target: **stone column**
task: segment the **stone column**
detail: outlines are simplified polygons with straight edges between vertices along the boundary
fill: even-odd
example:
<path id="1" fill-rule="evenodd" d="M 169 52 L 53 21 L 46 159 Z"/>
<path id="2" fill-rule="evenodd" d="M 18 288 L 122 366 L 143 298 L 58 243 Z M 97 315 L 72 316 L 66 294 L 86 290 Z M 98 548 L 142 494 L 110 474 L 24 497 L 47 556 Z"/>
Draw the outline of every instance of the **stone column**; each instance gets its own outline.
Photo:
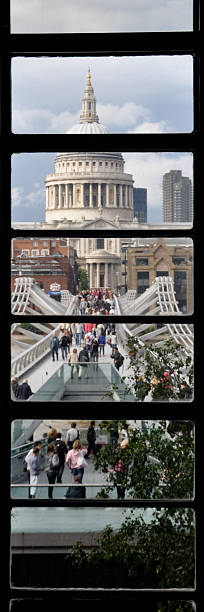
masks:
<path id="1" fill-rule="evenodd" d="M 128 187 L 126 184 L 125 189 L 125 206 L 127 209 L 127 200 L 128 196 L 127 189 L 128 191 Z"/>
<path id="2" fill-rule="evenodd" d="M 82 182 L 81 187 L 81 206 L 84 207 L 84 185 Z"/>
<path id="3" fill-rule="evenodd" d="M 97 268 L 97 273 L 96 278 L 97 282 L 96 285 L 97 283 L 97 288 L 101 287 L 100 286 L 100 264 L 98 263 L 96 264 Z"/>
<path id="4" fill-rule="evenodd" d="M 61 208 L 61 186 L 62 188 L 61 184 L 59 184 L 58 189 L 58 208 Z"/>
<path id="5" fill-rule="evenodd" d="M 92 192 L 92 185 L 90 182 L 89 187 L 89 206 L 92 207 L 93 207 Z"/>
<path id="6" fill-rule="evenodd" d="M 65 208 L 68 208 L 68 185 L 66 182 L 65 187 Z"/>
<path id="7" fill-rule="evenodd" d="M 122 185 L 120 185 L 120 207 L 121 209 L 123 205 L 122 202 L 123 201 L 122 198 L 123 198 L 122 193 Z"/>
<path id="8" fill-rule="evenodd" d="M 74 208 L 76 205 L 76 185 L 77 184 L 73 183 L 73 204 L 72 204 Z"/>
<path id="9" fill-rule="evenodd" d="M 106 206 L 109 206 L 109 184 L 106 184 Z"/>
<path id="10" fill-rule="evenodd" d="M 90 263 L 90 276 L 89 280 L 90 284 L 90 288 L 93 288 L 93 265 L 94 264 Z"/>
<path id="11" fill-rule="evenodd" d="M 113 185 L 114 189 L 114 207 L 117 207 L 117 193 L 116 184 Z"/>
<path id="12" fill-rule="evenodd" d="M 101 185 L 99 182 L 98 187 L 98 207 L 101 208 Z"/>
<path id="13" fill-rule="evenodd" d="M 105 272 L 104 283 L 106 289 L 108 286 L 108 263 L 105 263 Z"/>
<path id="14" fill-rule="evenodd" d="M 59 186 L 55 185 L 53 187 L 53 194 L 51 198 L 51 192 L 52 188 L 50 188 L 50 195 L 52 204 L 52 208 L 56 208 L 57 194 L 59 192 L 55 191 L 59 188 L 57 187 Z"/>
<path id="15" fill-rule="evenodd" d="M 48 209 L 49 205 L 49 189 L 50 188 L 46 187 L 46 209 Z"/>

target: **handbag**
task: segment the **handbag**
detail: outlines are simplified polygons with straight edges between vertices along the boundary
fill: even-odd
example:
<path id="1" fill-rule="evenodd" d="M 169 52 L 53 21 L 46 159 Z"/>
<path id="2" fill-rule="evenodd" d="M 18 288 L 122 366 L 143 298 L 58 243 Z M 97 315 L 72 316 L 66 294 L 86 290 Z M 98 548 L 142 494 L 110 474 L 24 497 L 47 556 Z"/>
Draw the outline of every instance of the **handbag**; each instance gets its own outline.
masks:
<path id="1" fill-rule="evenodd" d="M 77 462 L 77 467 L 81 468 L 82 467 L 86 467 L 87 465 L 87 463 L 83 455 L 80 455 Z"/>

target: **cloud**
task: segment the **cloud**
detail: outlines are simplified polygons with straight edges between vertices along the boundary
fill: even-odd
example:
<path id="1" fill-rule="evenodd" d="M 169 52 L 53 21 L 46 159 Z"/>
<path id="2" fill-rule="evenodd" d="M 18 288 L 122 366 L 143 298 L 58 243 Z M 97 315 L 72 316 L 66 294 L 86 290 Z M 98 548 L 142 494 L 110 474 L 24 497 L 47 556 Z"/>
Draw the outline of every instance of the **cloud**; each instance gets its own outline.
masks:
<path id="1" fill-rule="evenodd" d="M 129 133 L 153 133 L 169 132 L 173 129 L 169 122 L 163 120 L 159 121 L 153 121 L 151 109 L 144 106 L 138 105 L 133 102 L 129 102 L 123 105 L 105 104 L 98 104 L 97 109 L 100 122 L 104 124 L 114 132 Z M 79 122 L 80 114 L 80 110 L 74 113 L 67 111 L 54 114 L 50 109 L 28 109 L 14 110 L 13 117 L 13 131 L 17 133 L 55 133 L 63 134 L 72 126 Z"/>
<path id="2" fill-rule="evenodd" d="M 65 133 L 68 128 L 79 121 L 80 111 L 73 114 L 68 111 L 54 114 L 50 109 L 34 108 L 36 109 L 28 108 L 22 109 L 15 109 L 13 113 L 13 133 L 42 133 L 46 134 L 51 133 Z"/>
<path id="3" fill-rule="evenodd" d="M 138 153 L 127 153 L 123 154 L 125 161 L 125 166 L 126 172 L 132 174 L 135 182 L 133 187 L 138 187 L 147 188 L 148 209 L 157 208 L 158 206 L 162 207 L 162 185 L 163 175 L 171 170 L 177 169 L 182 171 L 182 175 L 189 177 L 192 181 L 193 175 L 193 158 L 192 154 L 174 153 L 168 154 L 170 153 L 146 153 L 142 154 Z"/>
<path id="4" fill-rule="evenodd" d="M 144 122 L 135 127 L 134 129 L 128 130 L 128 133 L 161 133 L 170 132 L 172 131 L 172 127 L 168 123 L 164 121 L 156 122 L 144 121 Z"/>
<path id="5" fill-rule="evenodd" d="M 41 185 L 39 189 L 34 189 L 32 192 L 26 193 L 23 187 L 15 187 L 11 189 L 12 207 L 14 208 L 20 208 L 22 209 L 34 207 L 41 207 L 43 203 L 44 207 L 45 205 L 45 190 Z"/>
<path id="6" fill-rule="evenodd" d="M 93 0 L 69 0 L 58 0 L 57 6 L 55 0 L 32 0 L 32 4 L 26 0 L 11 0 L 11 27 L 13 32 L 97 32 L 136 31 L 153 31 L 182 30 L 192 29 L 192 19 L 193 17 L 192 0 L 156 0 L 127 0 L 124 4 L 124 0 L 104 0 L 100 4 Z"/>

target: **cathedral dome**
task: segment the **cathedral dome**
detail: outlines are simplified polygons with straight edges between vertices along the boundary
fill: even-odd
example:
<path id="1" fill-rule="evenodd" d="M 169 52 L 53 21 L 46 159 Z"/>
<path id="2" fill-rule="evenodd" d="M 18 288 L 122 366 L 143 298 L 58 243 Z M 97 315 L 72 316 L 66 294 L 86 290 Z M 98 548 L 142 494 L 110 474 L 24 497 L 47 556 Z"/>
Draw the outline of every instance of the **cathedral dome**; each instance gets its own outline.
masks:
<path id="1" fill-rule="evenodd" d="M 111 132 L 102 124 L 98 122 L 89 122 L 85 123 L 80 123 L 76 124 L 69 129 L 66 133 L 67 134 L 110 134 Z"/>

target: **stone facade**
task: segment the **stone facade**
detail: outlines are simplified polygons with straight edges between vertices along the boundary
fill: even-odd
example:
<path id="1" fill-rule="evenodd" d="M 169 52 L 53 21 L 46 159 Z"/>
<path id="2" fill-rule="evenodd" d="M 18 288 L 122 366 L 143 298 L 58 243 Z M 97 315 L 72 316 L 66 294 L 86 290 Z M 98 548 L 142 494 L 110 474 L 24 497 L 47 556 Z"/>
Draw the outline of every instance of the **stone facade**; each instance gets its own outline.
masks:
<path id="1" fill-rule="evenodd" d="M 172 246 L 162 238 L 155 240 L 155 244 L 146 244 L 137 247 L 129 246 L 127 250 L 127 259 L 128 263 L 127 270 L 127 288 L 137 290 L 137 297 L 146 290 L 153 283 L 156 276 L 169 276 L 173 278 L 174 282 L 174 288 L 179 308 L 183 313 L 193 313 L 193 307 L 192 275 L 193 267 L 193 247 L 189 245 L 185 246 L 177 244 Z"/>

